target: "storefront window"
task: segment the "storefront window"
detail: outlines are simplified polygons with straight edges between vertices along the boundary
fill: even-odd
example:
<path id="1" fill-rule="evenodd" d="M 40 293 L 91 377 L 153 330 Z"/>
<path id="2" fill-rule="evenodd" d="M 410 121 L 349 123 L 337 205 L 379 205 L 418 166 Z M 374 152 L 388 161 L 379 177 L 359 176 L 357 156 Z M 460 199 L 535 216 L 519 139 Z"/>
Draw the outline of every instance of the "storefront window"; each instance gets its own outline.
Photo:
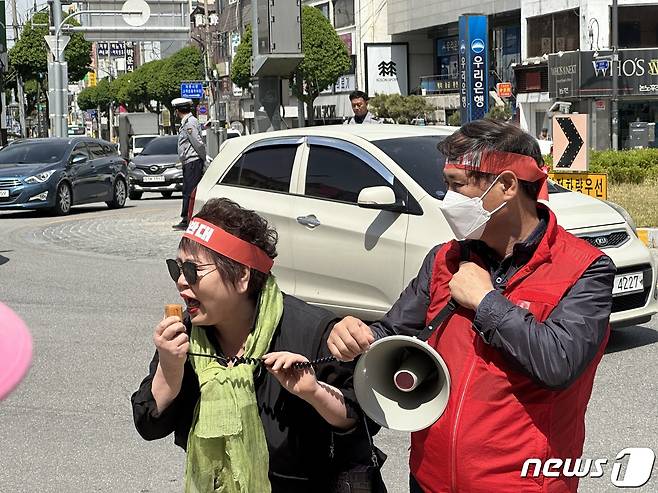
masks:
<path id="1" fill-rule="evenodd" d="M 320 10 L 325 17 L 329 20 L 330 20 L 329 4 L 328 2 L 326 3 L 318 4 L 313 6 Z"/>
<path id="2" fill-rule="evenodd" d="M 459 43 L 457 35 L 450 37 L 438 38 L 436 41 L 436 51 L 437 55 L 436 62 L 436 70 L 435 74 L 439 77 L 435 77 L 436 90 L 441 91 L 449 91 L 458 89 L 458 49 Z"/>
<path id="3" fill-rule="evenodd" d="M 527 36 L 528 42 L 528 57 L 535 57 L 560 51 L 571 51 L 579 49 L 580 32 L 579 9 L 574 9 L 551 14 L 527 19 L 528 27 L 528 32 Z"/>
<path id="4" fill-rule="evenodd" d="M 619 48 L 645 48 L 658 46 L 658 6 L 643 6 L 623 7 L 619 6 Z"/>
<path id="5" fill-rule="evenodd" d="M 354 10 L 354 0 L 334 0 L 334 28 L 340 28 L 355 25 Z"/>

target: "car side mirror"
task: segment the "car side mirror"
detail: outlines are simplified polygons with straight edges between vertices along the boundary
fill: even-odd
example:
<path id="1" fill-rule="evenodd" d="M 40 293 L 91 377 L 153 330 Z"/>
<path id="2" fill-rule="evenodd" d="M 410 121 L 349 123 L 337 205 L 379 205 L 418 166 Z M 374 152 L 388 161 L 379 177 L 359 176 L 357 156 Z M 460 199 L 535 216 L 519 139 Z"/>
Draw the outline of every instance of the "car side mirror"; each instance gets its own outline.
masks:
<path id="1" fill-rule="evenodd" d="M 71 158 L 71 165 L 76 166 L 74 165 L 79 165 L 85 163 L 88 159 L 88 157 L 84 154 L 74 154 Z"/>
<path id="2" fill-rule="evenodd" d="M 365 188 L 360 191 L 357 202 L 359 207 L 370 209 L 384 210 L 394 212 L 406 212 L 406 205 L 403 200 L 397 200 L 394 192 L 392 188 L 385 186 L 378 186 Z"/>

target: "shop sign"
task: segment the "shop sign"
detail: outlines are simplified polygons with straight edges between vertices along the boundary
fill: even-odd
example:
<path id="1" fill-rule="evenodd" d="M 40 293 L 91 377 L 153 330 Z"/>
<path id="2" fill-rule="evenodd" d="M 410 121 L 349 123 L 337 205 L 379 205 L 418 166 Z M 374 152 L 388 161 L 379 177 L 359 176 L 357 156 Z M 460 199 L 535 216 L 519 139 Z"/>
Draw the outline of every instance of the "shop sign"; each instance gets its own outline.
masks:
<path id="1" fill-rule="evenodd" d="M 399 94 L 405 96 L 408 94 L 408 43 L 365 43 L 365 50 L 366 80 L 366 91 L 369 95 L 380 94 Z"/>
<path id="2" fill-rule="evenodd" d="M 512 84 L 509 82 L 501 82 L 496 85 L 496 90 L 499 97 L 504 98 L 508 98 L 512 96 Z"/>
<path id="3" fill-rule="evenodd" d="M 549 178 L 554 181 L 559 185 L 572 191 L 582 193 L 598 199 L 607 200 L 607 174 L 601 173 L 570 173 L 549 173 Z"/>
<path id="4" fill-rule="evenodd" d="M 612 52 L 608 50 L 602 50 L 597 52 L 585 51 L 549 55 L 549 94 L 552 98 L 600 97 L 612 95 Z M 619 94 L 623 96 L 647 96 L 658 95 L 658 48 L 648 48 L 644 49 L 625 49 L 619 50 L 619 62 L 616 67 L 618 78 L 618 84 Z"/>

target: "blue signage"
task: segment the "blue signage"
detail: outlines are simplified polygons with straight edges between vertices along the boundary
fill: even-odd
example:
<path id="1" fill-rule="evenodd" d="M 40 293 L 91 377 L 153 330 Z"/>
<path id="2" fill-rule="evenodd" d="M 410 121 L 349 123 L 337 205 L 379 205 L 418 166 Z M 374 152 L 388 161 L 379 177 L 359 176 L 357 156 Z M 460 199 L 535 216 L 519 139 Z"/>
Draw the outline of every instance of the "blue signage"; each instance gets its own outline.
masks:
<path id="1" fill-rule="evenodd" d="M 479 15 L 462 15 L 459 19 L 459 79 L 460 105 L 462 124 L 475 120 L 483 118 L 488 111 L 488 32 L 487 17 Z"/>
<path id="2" fill-rule="evenodd" d="M 202 99 L 204 96 L 204 90 L 202 82 L 183 82 L 180 87 L 181 91 L 181 97 L 185 98 L 194 99 Z"/>

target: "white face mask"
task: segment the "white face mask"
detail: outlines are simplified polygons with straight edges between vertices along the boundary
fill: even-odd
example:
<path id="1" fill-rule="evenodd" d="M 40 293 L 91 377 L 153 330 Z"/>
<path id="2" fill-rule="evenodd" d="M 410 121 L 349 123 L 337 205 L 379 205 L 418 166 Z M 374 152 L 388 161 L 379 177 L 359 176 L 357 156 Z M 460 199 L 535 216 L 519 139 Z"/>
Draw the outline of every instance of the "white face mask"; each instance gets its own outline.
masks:
<path id="1" fill-rule="evenodd" d="M 471 198 L 450 190 L 447 192 L 440 207 L 447 222 L 458 240 L 471 239 L 475 240 L 480 239 L 491 216 L 505 206 L 507 202 L 503 202 L 499 207 L 490 212 L 484 209 L 482 201 L 484 197 L 491 189 L 498 179 L 497 177 L 485 192 L 479 197 L 475 197 Z"/>

